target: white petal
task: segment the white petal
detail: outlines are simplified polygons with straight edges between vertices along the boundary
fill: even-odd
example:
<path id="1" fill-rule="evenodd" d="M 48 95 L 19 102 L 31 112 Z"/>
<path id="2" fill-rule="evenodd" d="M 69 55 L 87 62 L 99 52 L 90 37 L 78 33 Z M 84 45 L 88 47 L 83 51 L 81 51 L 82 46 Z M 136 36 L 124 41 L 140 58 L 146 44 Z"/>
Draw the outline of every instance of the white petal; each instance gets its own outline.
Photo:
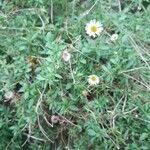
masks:
<path id="1" fill-rule="evenodd" d="M 94 20 L 96 19 L 92 20 L 94 24 L 96 24 L 96 20 Z"/>
<path id="2" fill-rule="evenodd" d="M 98 27 L 102 27 L 102 24 L 98 22 L 96 22 L 96 26 Z"/>

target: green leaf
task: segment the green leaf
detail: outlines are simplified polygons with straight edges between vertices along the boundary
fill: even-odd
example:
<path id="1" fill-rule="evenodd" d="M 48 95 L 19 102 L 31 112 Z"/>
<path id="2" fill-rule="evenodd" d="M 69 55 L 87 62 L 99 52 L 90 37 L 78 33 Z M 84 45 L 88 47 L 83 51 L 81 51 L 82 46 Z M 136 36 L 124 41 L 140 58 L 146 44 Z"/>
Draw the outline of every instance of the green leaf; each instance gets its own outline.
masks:
<path id="1" fill-rule="evenodd" d="M 148 139 L 148 133 L 142 133 L 142 135 L 140 137 L 140 141 L 142 141 L 146 139 L 147 137 Z"/>
<path id="2" fill-rule="evenodd" d="M 72 83 L 67 83 L 66 88 L 66 90 L 71 89 L 72 85 Z"/>
<path id="3" fill-rule="evenodd" d="M 62 79 L 62 76 L 58 75 L 60 74 L 55 74 L 55 78 L 56 77 L 60 79 Z"/>
<path id="4" fill-rule="evenodd" d="M 88 134 L 91 136 L 95 136 L 96 134 L 96 132 L 92 129 L 88 129 Z"/>
<path id="5" fill-rule="evenodd" d="M 48 32 L 45 39 L 46 39 L 47 42 L 50 42 L 54 40 L 54 35 L 50 32 Z"/>
<path id="6" fill-rule="evenodd" d="M 70 109 L 73 111 L 77 111 L 76 112 L 80 110 L 74 105 L 72 105 L 71 107 L 70 105 Z"/>
<path id="7" fill-rule="evenodd" d="M 86 64 L 86 59 L 81 59 L 80 61 L 81 63 Z"/>

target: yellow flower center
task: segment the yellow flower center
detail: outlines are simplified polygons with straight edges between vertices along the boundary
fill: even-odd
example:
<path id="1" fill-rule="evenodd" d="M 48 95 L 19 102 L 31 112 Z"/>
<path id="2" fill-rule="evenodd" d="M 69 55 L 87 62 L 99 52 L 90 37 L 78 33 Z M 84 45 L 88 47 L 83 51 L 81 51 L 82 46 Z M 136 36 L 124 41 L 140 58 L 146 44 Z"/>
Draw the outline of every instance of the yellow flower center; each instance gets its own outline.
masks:
<path id="1" fill-rule="evenodd" d="M 92 81 L 96 81 L 96 77 L 94 76 L 92 76 L 91 79 Z"/>
<path id="2" fill-rule="evenodd" d="M 94 24 L 92 27 L 91 25 L 91 30 L 92 32 L 96 32 L 97 30 L 97 28 Z"/>

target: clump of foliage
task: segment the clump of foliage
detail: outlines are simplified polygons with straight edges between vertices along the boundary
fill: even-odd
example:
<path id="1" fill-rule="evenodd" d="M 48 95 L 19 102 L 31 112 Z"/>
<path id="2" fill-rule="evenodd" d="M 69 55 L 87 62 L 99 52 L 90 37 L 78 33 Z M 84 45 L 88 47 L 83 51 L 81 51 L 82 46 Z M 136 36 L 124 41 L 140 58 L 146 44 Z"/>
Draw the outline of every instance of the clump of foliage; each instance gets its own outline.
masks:
<path id="1" fill-rule="evenodd" d="M 0 149 L 56 149 L 60 150 L 64 149 L 81 150 L 91 149 L 95 150 L 104 149 L 110 150 L 114 149 L 141 150 L 148 150 L 150 146 L 150 103 L 149 99 L 150 95 L 150 63 L 149 40 L 150 30 L 149 26 L 150 8 L 148 0 L 128 0 L 124 1 L 120 0 L 116 1 L 104 0 L 27 0 L 0 0 L 0 140 Z M 98 37 L 92 38 L 86 35 L 85 28 L 86 24 L 93 18 L 103 23 L 104 30 Z M 90 74 L 96 74 L 100 79 L 100 83 L 95 86 L 89 86 L 87 79 Z M 65 62 L 62 58 L 63 51 L 68 51 L 71 56 L 69 62 Z M 118 39 L 114 42 L 110 41 L 111 34 L 118 33 Z"/>

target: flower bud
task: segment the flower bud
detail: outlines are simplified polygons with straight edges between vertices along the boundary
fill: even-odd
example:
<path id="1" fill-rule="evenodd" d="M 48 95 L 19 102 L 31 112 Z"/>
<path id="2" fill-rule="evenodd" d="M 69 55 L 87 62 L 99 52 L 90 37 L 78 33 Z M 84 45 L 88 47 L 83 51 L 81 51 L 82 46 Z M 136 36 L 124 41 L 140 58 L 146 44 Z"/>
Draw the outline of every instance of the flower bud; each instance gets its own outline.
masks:
<path id="1" fill-rule="evenodd" d="M 59 121 L 59 116 L 53 115 L 51 117 L 51 122 L 54 123 L 58 123 Z"/>
<path id="2" fill-rule="evenodd" d="M 88 96 L 88 92 L 85 90 L 83 90 L 82 93 L 83 96 L 87 97 Z"/>
<path id="3" fill-rule="evenodd" d="M 118 38 L 118 34 L 113 34 L 111 37 L 111 41 L 115 42 Z"/>
<path id="4" fill-rule="evenodd" d="M 68 50 L 64 50 L 62 54 L 62 59 L 66 62 L 68 62 L 70 60 L 71 56 L 72 55 L 68 52 L 66 51 Z"/>
<path id="5" fill-rule="evenodd" d="M 7 100 L 10 100 L 14 98 L 15 96 L 14 92 L 10 91 L 8 91 L 4 94 L 4 98 Z"/>

